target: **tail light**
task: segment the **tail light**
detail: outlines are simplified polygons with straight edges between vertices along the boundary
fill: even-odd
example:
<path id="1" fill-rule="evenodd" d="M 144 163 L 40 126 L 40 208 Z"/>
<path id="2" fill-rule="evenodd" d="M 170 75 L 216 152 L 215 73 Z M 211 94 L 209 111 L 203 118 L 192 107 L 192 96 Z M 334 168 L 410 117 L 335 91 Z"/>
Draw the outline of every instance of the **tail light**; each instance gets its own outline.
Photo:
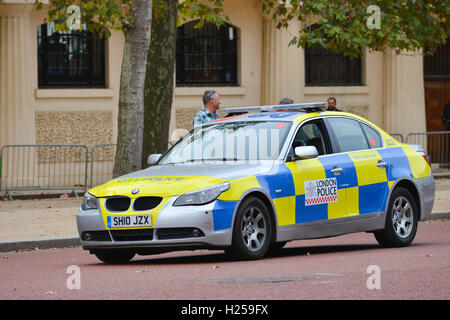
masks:
<path id="1" fill-rule="evenodd" d="M 431 168 L 431 164 L 428 156 L 427 155 L 423 155 L 423 157 L 426 161 Z"/>

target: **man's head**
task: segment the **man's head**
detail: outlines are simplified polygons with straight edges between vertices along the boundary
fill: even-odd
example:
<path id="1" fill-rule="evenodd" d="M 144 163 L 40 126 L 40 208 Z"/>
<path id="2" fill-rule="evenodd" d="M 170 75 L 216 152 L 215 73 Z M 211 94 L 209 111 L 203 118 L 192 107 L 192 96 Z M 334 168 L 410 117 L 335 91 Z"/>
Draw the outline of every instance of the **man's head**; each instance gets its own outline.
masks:
<path id="1" fill-rule="evenodd" d="M 210 113 L 214 113 L 215 112 L 219 109 L 221 102 L 218 92 L 214 90 L 208 90 L 204 92 L 203 99 L 204 106 Z"/>
<path id="2" fill-rule="evenodd" d="M 293 100 L 289 98 L 283 98 L 279 103 L 279 105 L 286 104 L 293 104 Z"/>
<path id="3" fill-rule="evenodd" d="M 329 97 L 327 101 L 328 103 L 327 109 L 328 111 L 332 111 L 336 110 L 336 99 L 333 97 Z"/>

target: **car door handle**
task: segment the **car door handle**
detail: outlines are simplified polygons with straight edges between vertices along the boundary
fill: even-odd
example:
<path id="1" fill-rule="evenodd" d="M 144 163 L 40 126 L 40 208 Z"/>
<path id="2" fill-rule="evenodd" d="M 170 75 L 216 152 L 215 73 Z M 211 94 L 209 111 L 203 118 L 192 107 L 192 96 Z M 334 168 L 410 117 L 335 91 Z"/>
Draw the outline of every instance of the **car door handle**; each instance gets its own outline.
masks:
<path id="1" fill-rule="evenodd" d="M 339 175 L 343 172 L 343 168 L 341 168 L 336 166 L 330 171 L 335 175 Z"/>
<path id="2" fill-rule="evenodd" d="M 381 169 L 382 169 L 386 168 L 387 164 L 387 163 L 381 160 L 379 160 L 377 164 L 377 167 Z"/>

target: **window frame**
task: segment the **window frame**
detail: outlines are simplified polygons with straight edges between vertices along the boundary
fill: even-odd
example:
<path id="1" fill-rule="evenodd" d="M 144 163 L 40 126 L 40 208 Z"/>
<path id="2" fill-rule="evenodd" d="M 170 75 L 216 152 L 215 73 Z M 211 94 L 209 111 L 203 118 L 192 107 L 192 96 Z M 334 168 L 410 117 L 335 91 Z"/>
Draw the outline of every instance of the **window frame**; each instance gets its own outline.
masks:
<path id="1" fill-rule="evenodd" d="M 385 148 L 385 143 L 383 138 L 381 134 L 378 130 L 368 123 L 364 121 L 352 117 L 344 116 L 328 116 L 324 118 L 324 122 L 331 140 L 333 148 L 333 154 L 345 154 L 363 151 L 372 150 L 376 150 Z M 365 149 L 349 151 L 341 151 L 338 141 L 337 137 L 329 121 L 334 118 L 344 118 L 358 122 L 367 144 L 369 148 Z M 363 123 L 376 131 L 380 138 L 381 142 L 381 147 L 375 148 L 370 148 L 370 143 L 364 130 L 361 124 Z"/>
<path id="2" fill-rule="evenodd" d="M 304 73 L 305 87 L 320 87 L 341 86 L 345 87 L 358 86 L 364 86 L 364 65 L 365 61 L 364 56 L 356 58 L 359 62 L 359 66 L 355 66 L 359 69 L 358 80 L 350 83 L 348 78 L 341 82 L 332 81 L 332 82 L 328 80 L 324 81 L 311 81 L 311 68 L 316 65 L 324 65 L 329 63 L 330 59 L 342 59 L 343 62 L 350 63 L 354 60 L 341 54 L 332 52 L 331 50 L 320 47 L 306 47 L 304 50 L 304 61 L 305 69 Z M 311 56 L 315 56 L 327 57 L 327 61 L 322 61 L 322 63 L 318 64 L 311 63 Z M 350 72 L 343 71 L 342 74 L 344 77 L 346 73 L 350 74 Z M 323 52 L 313 52 L 315 51 L 319 51 L 323 49 Z M 325 76 L 323 78 L 329 78 L 329 76 Z M 329 66 L 330 70 L 333 66 Z"/>
<path id="3" fill-rule="evenodd" d="M 38 89 L 103 89 L 107 88 L 107 54 L 108 46 L 105 38 L 100 38 L 96 35 L 84 29 L 80 31 L 74 30 L 68 32 L 58 31 L 58 44 L 62 36 L 67 42 L 77 43 L 79 47 L 85 40 L 87 46 L 86 57 L 74 61 L 72 67 L 68 67 L 61 65 L 54 68 L 49 66 L 50 56 L 55 54 L 63 56 L 79 56 L 85 54 L 79 50 L 68 51 L 67 47 L 65 54 L 61 51 L 51 51 L 50 46 L 50 42 L 53 35 L 49 36 L 48 31 L 49 24 L 54 24 L 54 22 L 49 22 L 38 25 L 36 33 L 37 49 L 37 85 Z M 67 73 L 72 72 L 72 75 L 68 74 L 51 79 L 49 75 L 49 70 L 60 71 Z M 88 67 L 83 70 L 80 66 L 81 59 L 86 59 Z M 96 69 L 100 69 L 97 75 L 95 72 Z M 94 62 L 99 59 L 98 65 Z M 39 46 L 42 42 L 42 47 Z"/>
<path id="4" fill-rule="evenodd" d="M 290 140 L 285 155 L 283 159 L 284 162 L 288 162 L 299 161 L 290 158 L 291 150 L 296 137 L 300 129 L 305 125 L 311 122 L 317 122 L 325 141 L 324 140 L 326 151 L 325 155 L 318 155 L 318 157 L 333 155 L 334 151 L 332 139 L 329 134 L 328 129 L 323 117 L 314 118 L 308 119 L 302 122 L 295 128 L 293 133 L 289 140 Z"/>
<path id="5" fill-rule="evenodd" d="M 378 131 L 379 130 L 377 130 L 368 124 L 364 122 L 360 121 L 358 121 L 362 129 L 363 133 L 366 138 L 366 140 L 368 143 L 370 149 L 368 150 L 379 149 L 383 147 L 372 147 L 371 148 L 370 140 L 367 134 L 364 129 L 364 125 L 365 125 L 369 128 L 373 130 L 378 136 L 380 140 L 382 146 L 383 146 L 383 141 L 382 137 Z"/>
<path id="6" fill-rule="evenodd" d="M 228 50 L 228 53 L 224 53 L 226 45 L 225 45 L 227 38 L 216 38 L 211 35 L 194 35 L 190 37 L 183 36 L 181 40 L 179 39 L 178 30 L 189 25 L 194 26 L 199 20 L 193 20 L 185 23 L 177 28 L 177 32 L 176 39 L 177 45 L 175 61 L 175 87 L 180 88 L 213 86 L 218 87 L 239 87 L 240 85 L 240 45 L 240 36 L 239 28 L 231 24 L 226 23 L 223 27 L 228 29 L 233 28 L 233 35 L 232 44 L 233 50 Z M 220 58 L 221 63 L 216 65 L 215 63 L 209 64 L 204 62 L 198 70 L 187 70 L 185 65 L 186 63 L 185 55 L 197 55 L 204 58 L 208 56 L 206 52 L 187 52 L 179 45 L 179 41 L 186 41 L 186 39 L 189 41 L 193 41 L 197 39 L 206 39 L 212 42 L 218 39 L 221 43 L 219 48 L 221 49 L 216 52 Z M 222 79 L 219 81 L 209 80 L 201 81 L 193 80 L 194 81 L 186 80 L 190 71 L 195 72 L 212 73 L 210 68 L 220 70 Z M 234 66 L 227 68 L 227 63 L 223 60 L 230 56 L 232 61 L 233 59 Z M 226 70 L 231 70 L 232 77 L 232 81 L 226 81 Z M 202 29 L 208 26 L 218 29 L 214 24 L 205 23 Z M 180 68 L 183 73 L 182 80 L 178 77 Z M 208 55 L 210 56 L 214 56 L 213 52 Z M 182 63 L 178 63 L 179 58 Z"/>

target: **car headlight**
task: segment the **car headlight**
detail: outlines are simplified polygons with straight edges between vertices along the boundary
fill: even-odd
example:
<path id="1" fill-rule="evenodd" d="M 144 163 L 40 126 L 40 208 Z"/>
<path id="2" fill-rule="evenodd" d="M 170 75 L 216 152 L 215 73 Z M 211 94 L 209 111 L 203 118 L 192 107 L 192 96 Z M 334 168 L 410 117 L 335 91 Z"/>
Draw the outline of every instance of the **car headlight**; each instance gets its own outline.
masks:
<path id="1" fill-rule="evenodd" d="M 87 210 L 98 209 L 98 202 L 96 197 L 86 192 L 83 199 L 81 206 L 82 211 L 83 210 Z"/>
<path id="2" fill-rule="evenodd" d="M 222 193 L 226 191 L 230 188 L 230 182 L 225 182 L 220 184 L 193 192 L 185 194 L 181 196 L 174 202 L 173 206 L 199 205 L 207 204 L 217 199 L 220 195 Z"/>

